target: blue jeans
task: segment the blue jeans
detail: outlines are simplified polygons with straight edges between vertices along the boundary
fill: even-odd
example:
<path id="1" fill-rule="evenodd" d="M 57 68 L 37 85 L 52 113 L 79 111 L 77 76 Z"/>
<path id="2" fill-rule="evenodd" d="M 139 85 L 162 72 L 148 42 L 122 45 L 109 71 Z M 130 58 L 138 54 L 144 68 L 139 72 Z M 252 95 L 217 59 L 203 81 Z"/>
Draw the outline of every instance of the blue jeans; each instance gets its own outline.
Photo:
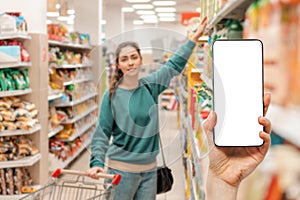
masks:
<path id="1" fill-rule="evenodd" d="M 112 199 L 117 200 L 155 200 L 156 198 L 157 176 L 156 170 L 153 170 L 139 173 L 125 172 L 109 168 L 107 171 L 108 174 L 120 174 L 122 177 L 120 182 L 115 188 L 115 190 L 113 194 L 114 198 Z M 112 181 L 108 179 L 105 180 L 106 183 L 110 183 Z M 111 198 L 106 198 L 109 199 Z"/>

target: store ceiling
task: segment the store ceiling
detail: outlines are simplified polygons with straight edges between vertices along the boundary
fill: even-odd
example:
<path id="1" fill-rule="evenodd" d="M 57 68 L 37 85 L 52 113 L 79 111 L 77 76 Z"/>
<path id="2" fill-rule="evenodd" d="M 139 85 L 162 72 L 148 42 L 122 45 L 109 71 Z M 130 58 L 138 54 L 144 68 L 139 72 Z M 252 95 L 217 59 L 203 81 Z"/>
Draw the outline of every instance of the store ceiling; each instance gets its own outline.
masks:
<path id="1" fill-rule="evenodd" d="M 200 0 L 172 0 L 176 2 L 176 5 L 174 6 L 176 9 L 176 21 L 174 22 L 158 22 L 161 23 L 180 23 L 181 19 L 181 13 L 184 12 L 196 12 L 196 9 L 200 7 Z M 104 7 L 109 8 L 111 6 L 116 6 L 131 7 L 131 5 L 134 3 L 129 3 L 125 1 L 127 0 L 103 0 Z M 139 14 L 138 16 L 136 13 L 136 9 L 134 12 L 125 14 L 125 19 L 130 20 L 140 20 Z M 145 4 L 150 4 L 155 0 L 151 0 L 151 2 Z M 110 9 L 107 9 L 107 10 L 108 11 Z M 105 12 L 106 10 L 102 11 Z"/>
<path id="2" fill-rule="evenodd" d="M 163 22 L 159 21 L 158 23 L 163 25 L 167 23 L 172 24 L 177 24 L 181 23 L 181 13 L 186 12 L 196 12 L 196 9 L 200 7 L 200 0 L 171 0 L 176 2 L 176 5 L 172 6 L 176 9 L 175 16 L 175 21 L 169 22 Z M 111 7 L 132 7 L 133 3 L 130 3 L 125 0 L 102 0 L 103 4 L 103 15 L 105 20 L 105 12 L 109 12 Z M 138 20 L 142 20 L 140 16 L 135 12 L 137 11 L 135 8 L 134 12 L 126 12 L 124 15 L 125 20 L 130 21 Z M 64 0 L 67 1 L 67 9 L 74 9 L 74 4 L 79 0 Z M 51 0 L 58 4 L 60 4 L 62 0 Z M 150 0 L 150 2 L 143 4 L 151 4 L 155 1 L 158 1 L 156 0 Z M 74 22 L 74 18 L 71 18 L 71 23 L 66 23 L 69 24 L 73 24 Z M 56 19 L 52 17 L 53 18 L 47 18 L 53 21 L 57 20 Z M 164 1 L 169 1 L 167 0 L 161 0 Z M 49 4 L 50 0 L 48 0 Z M 143 3 L 139 3 L 137 4 L 141 4 Z M 157 6 L 154 7 L 157 8 Z M 75 15 L 76 17 L 76 12 Z"/>

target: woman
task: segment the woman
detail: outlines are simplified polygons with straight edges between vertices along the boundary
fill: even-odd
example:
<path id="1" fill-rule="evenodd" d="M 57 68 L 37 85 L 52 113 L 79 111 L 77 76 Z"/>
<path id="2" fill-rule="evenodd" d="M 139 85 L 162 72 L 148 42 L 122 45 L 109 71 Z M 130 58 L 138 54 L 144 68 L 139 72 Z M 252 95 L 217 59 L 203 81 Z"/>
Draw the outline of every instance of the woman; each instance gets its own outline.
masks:
<path id="1" fill-rule="evenodd" d="M 116 71 L 110 87 L 103 96 L 100 109 L 98 123 L 91 145 L 91 152 L 90 169 L 86 172 L 90 177 L 97 178 L 97 172 L 104 172 L 104 164 L 109 168 L 106 173 L 113 174 L 117 173 L 122 175 L 122 178 L 114 193 L 114 199 L 119 200 L 153 200 L 156 196 L 156 184 L 157 180 L 156 171 L 156 157 L 159 151 L 158 134 L 159 131 L 157 101 L 158 103 L 158 95 L 168 87 L 171 79 L 183 70 L 195 46 L 196 41 L 204 32 L 207 23 L 207 19 L 205 16 L 192 36 L 174 55 L 162 68 L 146 77 L 138 79 L 139 70 L 142 64 L 142 59 L 140 51 L 136 43 L 130 42 L 121 43 L 116 50 Z M 112 137 L 112 144 L 109 143 Z"/>

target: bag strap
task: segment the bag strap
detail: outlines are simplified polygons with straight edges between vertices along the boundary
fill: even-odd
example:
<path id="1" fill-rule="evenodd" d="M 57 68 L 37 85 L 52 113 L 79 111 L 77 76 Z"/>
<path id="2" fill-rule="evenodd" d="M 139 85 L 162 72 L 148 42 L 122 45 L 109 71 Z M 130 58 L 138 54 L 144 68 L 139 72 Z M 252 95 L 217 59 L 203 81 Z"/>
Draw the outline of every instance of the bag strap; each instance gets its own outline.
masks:
<path id="1" fill-rule="evenodd" d="M 160 147 L 161 149 L 163 163 L 163 167 L 166 167 L 165 157 L 164 155 L 162 141 L 160 135 L 160 133 L 158 133 Z M 149 86 L 146 81 L 146 80 L 141 79 L 141 81 L 147 89 L 152 97 L 153 98 L 151 90 Z"/>

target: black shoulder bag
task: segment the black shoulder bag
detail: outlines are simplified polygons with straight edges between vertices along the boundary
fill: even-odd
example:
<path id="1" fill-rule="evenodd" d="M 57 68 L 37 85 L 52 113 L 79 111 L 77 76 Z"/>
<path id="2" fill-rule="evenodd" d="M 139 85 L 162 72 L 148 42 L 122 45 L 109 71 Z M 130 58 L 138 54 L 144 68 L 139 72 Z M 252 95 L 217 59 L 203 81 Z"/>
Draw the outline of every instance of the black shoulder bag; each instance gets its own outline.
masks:
<path id="1" fill-rule="evenodd" d="M 163 165 L 162 166 L 157 168 L 157 194 L 159 194 L 167 192 L 171 190 L 173 183 L 173 178 L 172 174 L 171 169 L 166 166 L 163 150 L 163 145 L 162 147 L 161 138 L 159 134 L 159 142 L 160 144 L 163 161 Z"/>
<path id="2" fill-rule="evenodd" d="M 171 169 L 166 166 L 165 158 L 164 156 L 163 147 L 160 135 L 160 133 L 158 133 L 159 138 L 159 142 L 161 150 L 162 155 L 163 165 L 159 167 L 157 167 L 157 192 L 155 193 L 159 194 L 167 192 L 171 190 L 172 188 L 173 182 L 174 182 L 172 174 Z M 145 86 L 153 98 L 152 93 L 148 85 L 145 80 L 141 81 L 143 82 Z"/>

